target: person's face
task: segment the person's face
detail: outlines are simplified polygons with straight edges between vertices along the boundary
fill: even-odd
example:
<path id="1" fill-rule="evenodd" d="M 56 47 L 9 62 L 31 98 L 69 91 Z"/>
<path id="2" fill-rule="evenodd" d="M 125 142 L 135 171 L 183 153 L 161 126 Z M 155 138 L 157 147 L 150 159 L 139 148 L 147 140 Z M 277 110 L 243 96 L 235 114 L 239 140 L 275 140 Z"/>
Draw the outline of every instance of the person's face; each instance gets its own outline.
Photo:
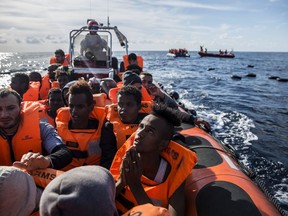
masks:
<path id="1" fill-rule="evenodd" d="M 1 98 L 0 96 L 0 128 L 6 130 L 13 130 L 13 129 L 17 130 L 17 129 L 19 122 L 21 108 L 19 105 L 19 103 L 17 97 L 11 94 L 10 94 L 5 97 Z"/>
<path id="2" fill-rule="evenodd" d="M 98 26 L 92 26 L 88 29 L 92 31 L 89 31 L 91 35 L 96 35 L 99 28 Z"/>
<path id="3" fill-rule="evenodd" d="M 135 137 L 134 144 L 136 147 L 137 152 L 141 153 L 160 152 L 166 147 L 168 142 L 165 139 L 165 131 L 167 131 L 167 128 L 165 120 L 150 114 L 143 119 L 139 125 L 138 129 L 137 129 Z"/>
<path id="4" fill-rule="evenodd" d="M 55 54 L 56 63 L 63 64 L 64 60 L 65 60 L 65 56 L 63 56 L 60 54 Z"/>
<path id="5" fill-rule="evenodd" d="M 55 76 L 54 69 L 50 68 L 48 68 L 48 74 L 49 78 L 51 81 L 55 81 Z"/>
<path id="6" fill-rule="evenodd" d="M 75 95 L 70 94 L 68 98 L 68 103 L 73 124 L 76 125 L 81 125 L 84 123 L 82 122 L 87 122 L 89 118 L 89 115 L 93 108 L 93 104 L 89 105 L 87 103 L 86 95 L 83 93 L 79 94 L 75 94 Z"/>
<path id="7" fill-rule="evenodd" d="M 52 112 L 56 112 L 59 108 L 64 106 L 64 104 L 61 93 L 53 93 L 49 95 L 48 101 L 50 108 L 50 109 Z"/>
<path id="8" fill-rule="evenodd" d="M 65 85 L 69 82 L 69 80 L 68 76 L 64 75 L 60 76 L 57 78 L 57 80 L 59 84 L 60 89 L 63 89 Z"/>
<path id="9" fill-rule="evenodd" d="M 153 81 L 153 78 L 150 76 L 144 75 L 140 75 L 140 77 L 142 81 L 142 85 L 147 89 L 149 89 L 149 88 L 151 85 Z"/>
<path id="10" fill-rule="evenodd" d="M 117 99 L 118 103 L 118 113 L 122 122 L 126 124 L 130 124 L 134 123 L 137 119 L 138 117 L 138 113 L 141 107 L 141 104 L 137 104 L 134 96 L 132 95 L 118 95 Z"/>

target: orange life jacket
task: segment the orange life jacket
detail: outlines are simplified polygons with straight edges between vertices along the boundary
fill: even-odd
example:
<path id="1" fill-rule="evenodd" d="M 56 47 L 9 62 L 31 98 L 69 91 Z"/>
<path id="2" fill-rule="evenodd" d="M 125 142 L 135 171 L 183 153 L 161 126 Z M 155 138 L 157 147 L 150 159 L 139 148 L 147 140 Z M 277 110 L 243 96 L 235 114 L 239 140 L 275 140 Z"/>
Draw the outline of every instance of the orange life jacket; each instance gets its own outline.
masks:
<path id="1" fill-rule="evenodd" d="M 93 99 L 95 102 L 96 106 L 100 107 L 104 107 L 109 104 L 111 103 L 109 102 L 111 101 L 107 100 L 107 97 L 105 93 L 100 93 L 96 94 L 93 94 Z"/>
<path id="2" fill-rule="evenodd" d="M 23 94 L 23 101 L 35 101 L 39 100 L 39 94 L 40 86 L 40 82 L 30 82 L 28 90 Z"/>
<path id="3" fill-rule="evenodd" d="M 51 88 L 60 88 L 59 82 L 57 81 L 53 81 L 51 84 Z"/>
<path id="4" fill-rule="evenodd" d="M 138 54 L 137 59 L 138 66 L 142 68 L 143 70 L 144 66 L 144 62 L 142 56 L 139 56 Z M 124 55 L 123 58 L 124 68 L 126 72 L 128 65 L 129 67 L 128 55 Z"/>
<path id="5" fill-rule="evenodd" d="M 118 113 L 117 104 L 113 104 L 111 105 L 106 107 L 107 117 L 106 115 L 107 120 L 113 124 L 113 130 L 116 137 L 117 145 L 118 150 L 125 142 L 138 128 L 138 124 L 124 124 L 121 120 Z M 139 112 L 140 113 L 145 113 L 149 114 L 151 111 L 151 105 L 152 105 L 150 101 L 142 101 L 141 104 L 141 108 Z"/>
<path id="6" fill-rule="evenodd" d="M 14 161 L 20 161 L 23 155 L 29 152 L 33 152 L 42 154 L 41 138 L 40 134 L 39 117 L 38 111 L 39 107 L 39 103 L 27 102 L 22 102 L 22 108 L 20 116 L 20 121 L 18 129 L 15 135 L 13 136 L 12 141 L 8 141 L 6 137 L 0 136 L 0 165 L 4 165 L 8 166 L 12 165 Z"/>
<path id="7" fill-rule="evenodd" d="M 55 119 L 51 117 L 48 113 L 49 108 L 48 101 L 46 100 L 42 100 L 38 102 L 40 103 L 39 115 L 40 121 L 48 123 L 54 127 L 55 128 L 56 126 Z"/>
<path id="8" fill-rule="evenodd" d="M 63 63 L 62 66 L 68 66 L 70 62 L 70 54 L 65 54 L 65 58 Z M 56 62 L 56 57 L 55 56 L 51 56 L 50 59 L 50 64 L 55 64 Z"/>
<path id="9" fill-rule="evenodd" d="M 165 159 L 171 166 L 171 170 L 166 180 L 162 183 L 157 183 L 153 181 L 142 175 L 141 179 L 142 185 L 149 198 L 152 200 L 155 205 L 160 206 L 167 208 L 168 206 L 168 202 L 170 198 L 180 185 L 184 182 L 191 172 L 194 166 L 197 161 L 197 158 L 195 153 L 183 147 L 174 141 L 170 141 L 169 145 L 166 149 L 161 152 L 161 157 Z M 133 134 L 122 146 L 117 152 L 112 163 L 110 170 L 116 182 L 120 176 L 120 167 L 124 156 L 127 150 L 133 145 L 135 134 Z M 137 205 L 137 202 L 132 193 L 129 187 L 126 187 L 124 191 L 120 195 L 122 199 L 117 199 L 116 202 L 117 209 L 124 213 L 129 209 L 128 202 L 130 205 L 130 207 Z"/>
<path id="10" fill-rule="evenodd" d="M 42 86 L 41 86 L 39 94 L 40 94 L 40 99 L 45 100 L 43 99 L 48 99 L 48 94 L 50 89 L 53 88 L 60 88 L 58 81 L 56 81 L 50 82 L 50 79 L 48 74 L 47 74 L 43 76 L 42 81 Z"/>
<path id="11" fill-rule="evenodd" d="M 154 206 L 152 204 L 148 203 L 146 204 L 145 204 L 133 207 L 133 208 L 121 216 L 170 216 L 170 214 L 168 210 L 162 207 Z"/>
<path id="12" fill-rule="evenodd" d="M 111 88 L 109 91 L 109 97 L 114 104 L 117 103 L 117 92 L 122 88 L 120 87 L 114 87 L 116 88 Z M 142 91 L 142 101 L 151 101 L 151 102 L 153 101 L 150 95 L 146 89 L 146 88 L 142 86 L 141 93 Z"/>
<path id="13" fill-rule="evenodd" d="M 49 77 L 49 75 L 47 74 L 43 76 L 42 79 L 42 85 L 40 89 L 40 98 L 43 99 L 47 99 L 48 97 L 48 93 L 51 87 L 51 83 Z"/>
<path id="14" fill-rule="evenodd" d="M 99 122 L 97 129 L 69 129 L 68 125 L 71 118 L 69 110 L 69 107 L 64 107 L 57 110 L 56 124 L 58 133 L 61 137 L 65 143 L 67 147 L 71 150 L 73 155 L 73 159 L 71 163 L 62 170 L 67 170 L 87 164 L 88 165 L 99 165 L 101 157 L 100 139 L 101 133 L 101 129 L 105 119 L 105 109 L 100 107 L 94 107 L 93 111 L 90 114 L 90 118 L 97 119 Z M 90 152 L 88 154 L 88 147 Z"/>
<path id="15" fill-rule="evenodd" d="M 28 172 L 33 178 L 36 185 L 42 188 L 44 188 L 56 177 L 64 173 L 64 171 L 62 171 L 50 168 L 45 168 L 47 169 L 42 169 L 30 171 Z"/>

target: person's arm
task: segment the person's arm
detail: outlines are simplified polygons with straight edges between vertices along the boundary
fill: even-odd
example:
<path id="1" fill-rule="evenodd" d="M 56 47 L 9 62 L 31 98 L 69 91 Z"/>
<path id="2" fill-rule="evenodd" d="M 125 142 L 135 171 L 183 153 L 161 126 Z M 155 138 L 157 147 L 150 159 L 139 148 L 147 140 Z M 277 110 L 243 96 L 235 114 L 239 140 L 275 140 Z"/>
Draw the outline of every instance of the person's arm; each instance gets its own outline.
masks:
<path id="1" fill-rule="evenodd" d="M 123 169 L 123 175 L 125 176 L 125 180 L 137 202 L 139 205 L 149 203 L 154 204 L 146 193 L 141 182 L 141 178 L 143 170 L 142 167 L 142 162 L 140 156 L 137 152 L 135 147 L 131 147 L 126 153 L 123 159 L 123 166 L 122 171 Z"/>
<path id="2" fill-rule="evenodd" d="M 156 86 L 152 86 L 151 88 L 156 88 L 152 90 L 150 89 L 148 90 L 152 93 L 150 94 L 156 96 L 155 98 L 157 97 L 161 100 L 159 101 L 174 109 L 178 109 L 178 104 L 169 96 L 165 93 L 161 89 Z"/>
<path id="3" fill-rule="evenodd" d="M 196 111 L 193 111 L 196 113 L 192 114 L 184 112 L 178 111 L 179 113 L 179 115 L 182 121 L 188 123 L 195 125 L 209 133 L 211 132 L 211 127 L 209 123 L 209 122 L 206 121 L 198 117 L 197 116 Z"/>
<path id="4" fill-rule="evenodd" d="M 109 123 L 111 122 L 106 121 L 103 125 L 101 131 L 100 145 L 102 152 L 101 160 L 99 164 L 107 169 L 110 169 L 112 162 L 117 151 L 117 144 L 116 137 L 113 131 L 113 124 Z"/>
<path id="5" fill-rule="evenodd" d="M 85 50 L 86 50 L 86 46 L 87 48 L 86 43 L 86 36 L 85 39 L 82 40 L 80 44 L 80 54 L 83 55 Z"/>
<path id="6" fill-rule="evenodd" d="M 169 202 L 168 209 L 171 215 L 172 216 L 180 216 L 184 215 L 185 211 L 185 180 L 173 194 L 169 200 Z"/>
<path id="7" fill-rule="evenodd" d="M 63 168 L 69 164 L 70 163 L 71 163 L 73 157 L 71 152 L 66 146 L 63 142 L 61 138 L 56 131 L 50 124 L 42 122 L 40 122 L 40 131 L 42 143 L 42 145 L 47 154 L 48 155 L 45 157 L 49 159 L 51 163 L 51 167 L 55 169 L 59 169 Z"/>
<path id="8" fill-rule="evenodd" d="M 107 41 L 103 38 L 99 37 L 101 38 L 101 47 L 105 49 L 108 53 L 109 57 L 110 56 L 112 55 L 111 50 L 107 43 Z"/>
<path id="9" fill-rule="evenodd" d="M 16 161 L 12 164 L 16 167 L 23 169 L 30 170 L 28 171 L 39 169 L 45 169 L 50 167 L 55 169 L 59 169 L 63 168 L 69 164 L 72 160 L 72 155 L 69 149 L 63 144 L 62 140 L 59 136 L 54 128 L 49 124 L 44 122 L 40 122 L 40 134 L 42 143 L 43 151 L 48 154 L 45 156 L 39 153 L 29 152 L 23 155 L 20 161 Z"/>

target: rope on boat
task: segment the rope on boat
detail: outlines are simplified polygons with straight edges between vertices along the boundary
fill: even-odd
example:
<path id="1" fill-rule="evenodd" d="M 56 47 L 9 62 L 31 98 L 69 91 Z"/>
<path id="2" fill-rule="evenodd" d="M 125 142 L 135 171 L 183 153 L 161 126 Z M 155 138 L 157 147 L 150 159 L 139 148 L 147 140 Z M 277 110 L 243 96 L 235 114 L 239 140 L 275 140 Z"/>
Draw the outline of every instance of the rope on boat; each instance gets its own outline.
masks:
<path id="1" fill-rule="evenodd" d="M 218 148 L 211 146 L 202 146 L 186 147 L 190 150 L 200 149 L 202 148 L 211 149 L 223 152 L 233 157 L 234 158 L 241 169 L 252 181 L 256 183 L 256 184 L 263 192 L 268 198 L 270 201 L 276 208 L 282 216 L 288 216 L 282 208 L 278 200 L 275 198 L 273 196 L 269 191 L 265 185 L 265 184 L 257 175 L 257 174 L 237 159 L 240 157 L 232 150 L 231 146 L 224 145 L 224 147 L 225 149 Z M 226 146 L 229 150 L 229 151 L 225 148 Z"/>
<path id="2" fill-rule="evenodd" d="M 273 196 L 269 191 L 265 185 L 264 181 L 263 181 L 258 177 L 256 173 L 246 166 L 241 162 L 237 161 L 239 165 L 246 175 L 255 182 L 258 186 L 268 198 L 274 205 L 279 212 L 282 216 L 288 216 L 282 208 L 278 200 L 274 197 Z"/>

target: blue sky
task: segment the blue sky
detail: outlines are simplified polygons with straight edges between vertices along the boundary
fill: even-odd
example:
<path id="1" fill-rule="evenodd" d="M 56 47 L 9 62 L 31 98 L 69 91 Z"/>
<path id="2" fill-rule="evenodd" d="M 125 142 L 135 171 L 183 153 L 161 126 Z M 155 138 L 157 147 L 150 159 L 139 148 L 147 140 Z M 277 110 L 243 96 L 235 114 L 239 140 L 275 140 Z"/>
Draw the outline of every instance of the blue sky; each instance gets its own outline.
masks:
<path id="1" fill-rule="evenodd" d="M 105 23 L 109 14 L 111 25 L 116 26 L 128 38 L 130 50 L 138 51 L 143 50 L 167 50 L 171 48 L 186 48 L 192 51 L 198 50 L 200 45 L 204 45 L 209 50 L 227 49 L 237 51 L 281 51 L 288 52 L 288 0 L 205 0 L 200 1 L 188 0 L 126 0 L 82 0 L 77 2 L 69 0 L 54 1 L 42 0 L 1 0 L 0 5 L 0 52 L 43 51 L 53 51 L 58 48 L 68 51 L 69 30 L 84 27 L 87 18 L 94 18 L 99 21 Z"/>

